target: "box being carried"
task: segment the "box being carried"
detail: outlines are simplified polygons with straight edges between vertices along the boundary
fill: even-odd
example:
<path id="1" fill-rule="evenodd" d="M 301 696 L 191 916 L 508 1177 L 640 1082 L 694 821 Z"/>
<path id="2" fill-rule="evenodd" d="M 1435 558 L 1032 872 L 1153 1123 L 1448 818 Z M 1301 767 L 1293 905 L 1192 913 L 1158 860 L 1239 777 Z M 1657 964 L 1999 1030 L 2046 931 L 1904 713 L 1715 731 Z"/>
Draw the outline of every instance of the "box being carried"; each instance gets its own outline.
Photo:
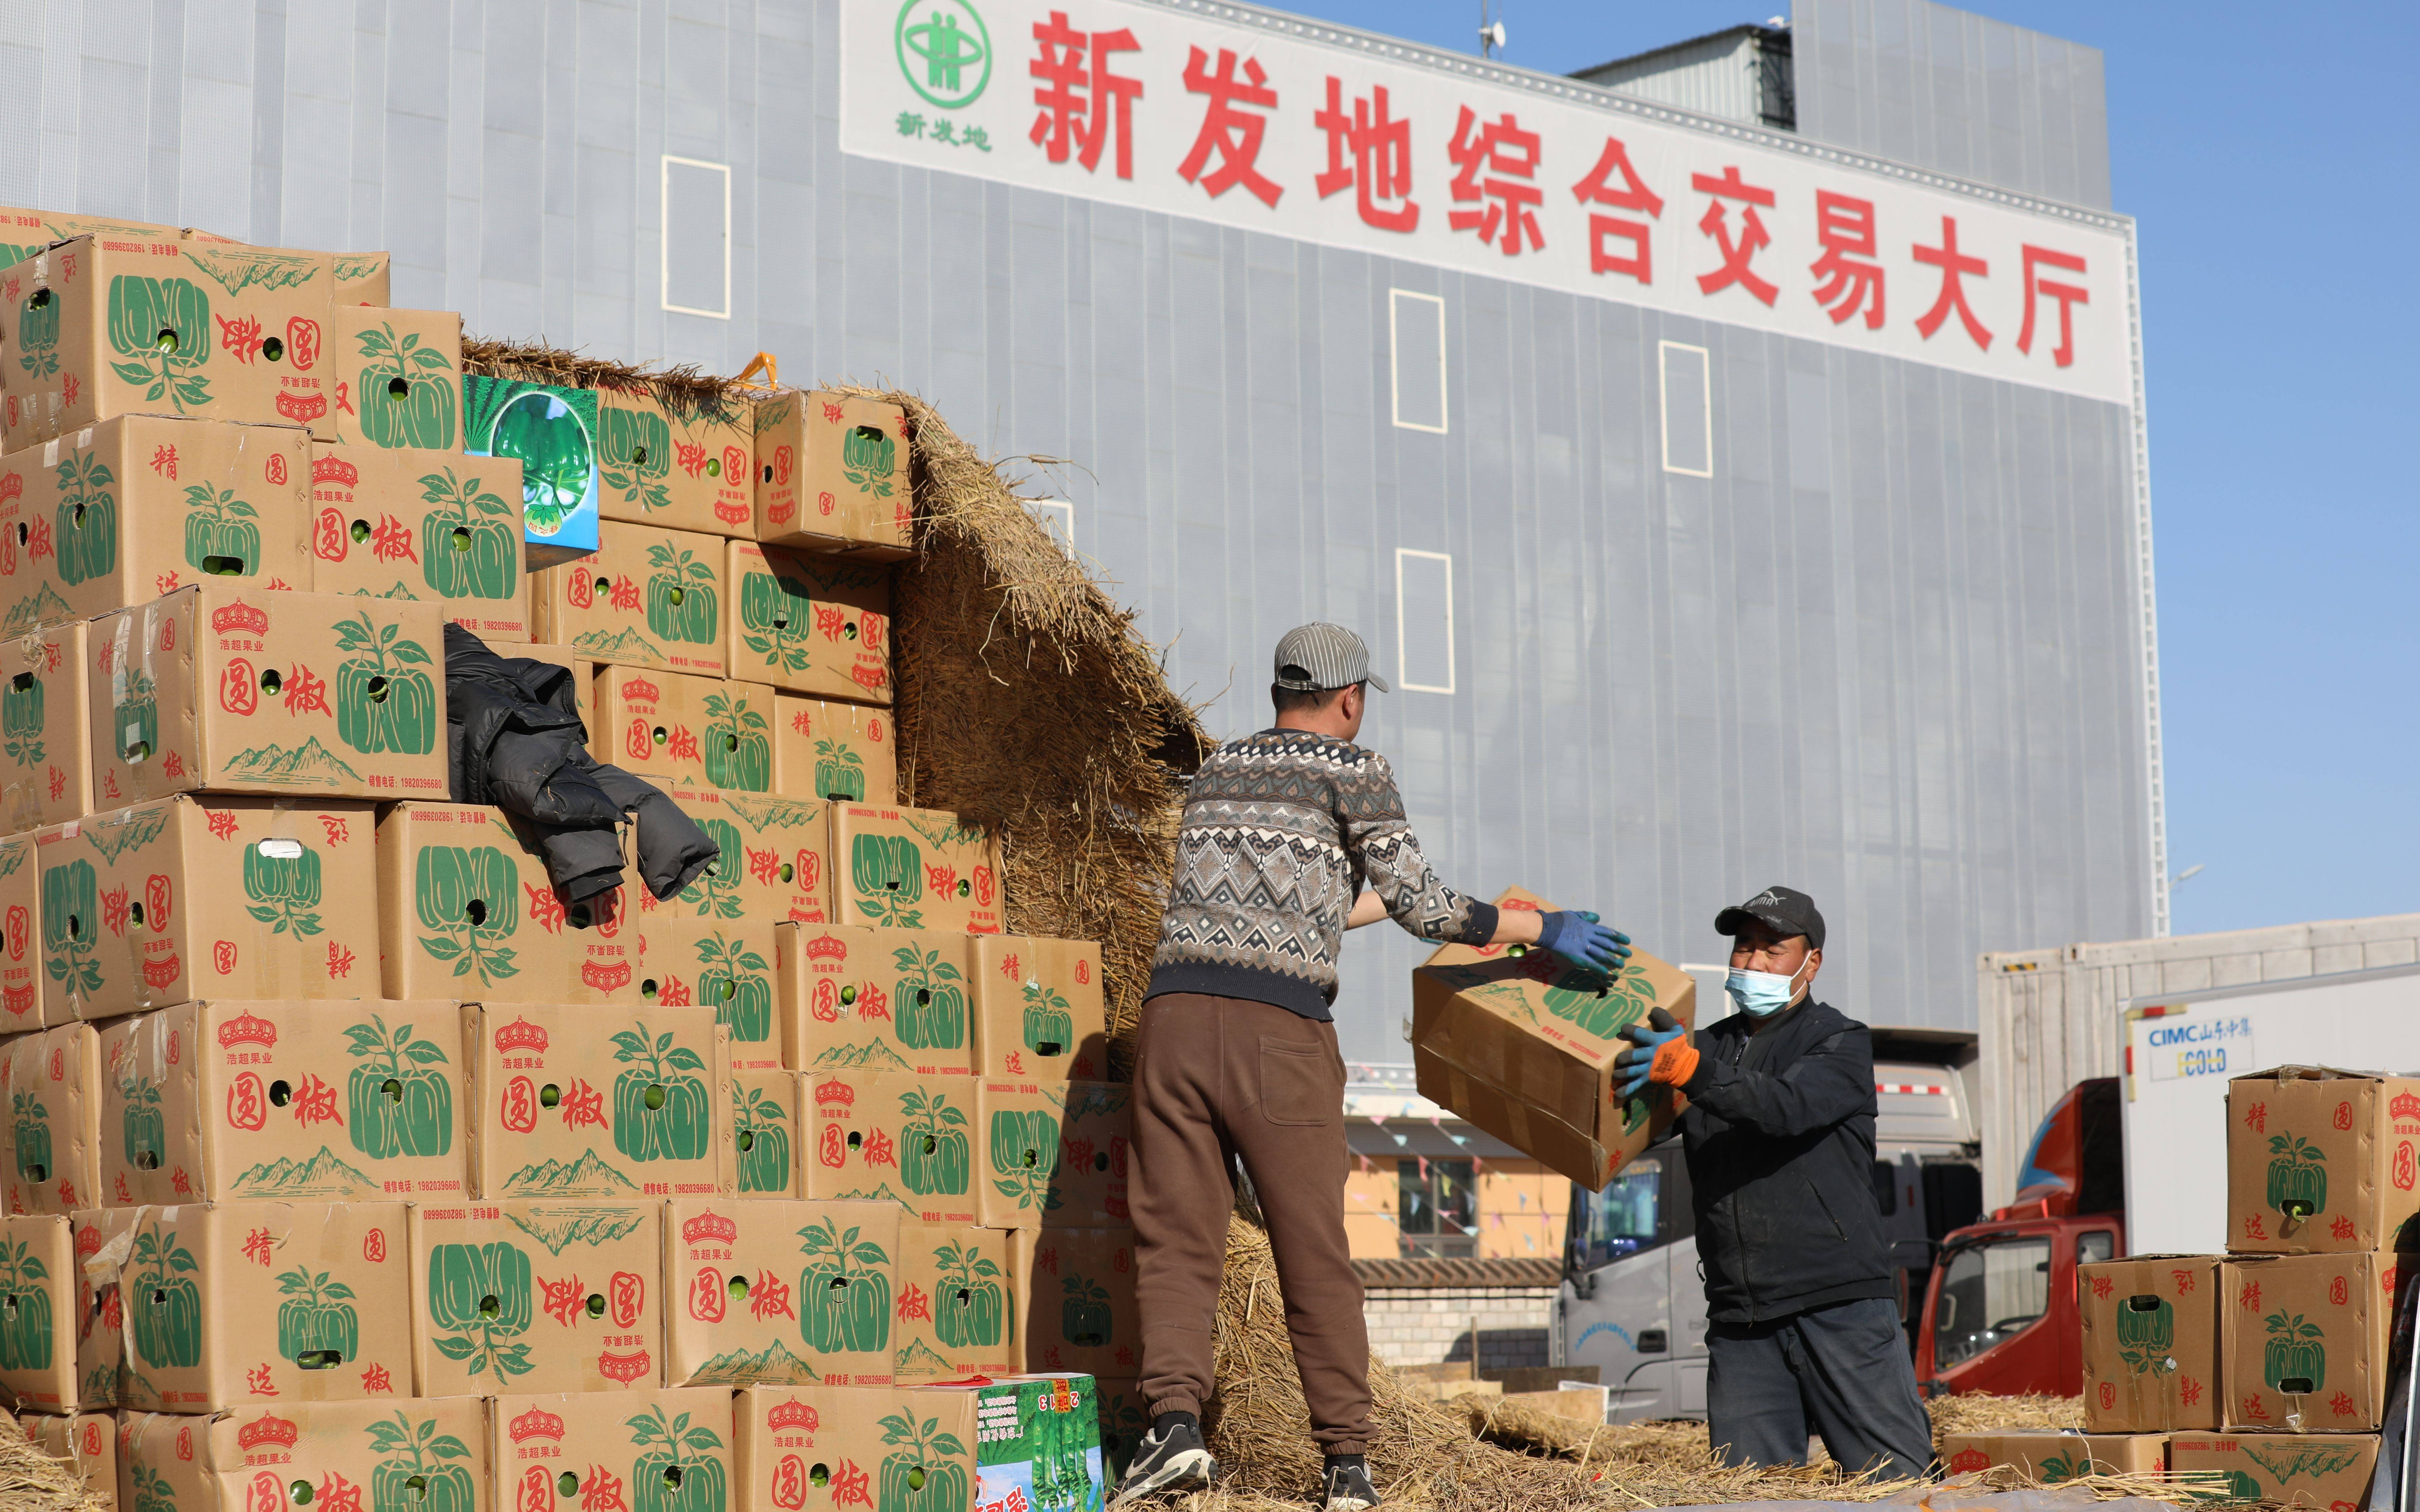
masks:
<path id="1" fill-rule="evenodd" d="M 2227 1199 L 2229 1247 L 2236 1252 L 2288 1253 L 2364 1251 L 2420 1246 L 2398 1242 L 2404 1227 L 2420 1208 L 2420 1079 L 2291 1066 L 2233 1078 L 2228 1083 Z"/>
<path id="2" fill-rule="evenodd" d="M 1003 926 L 1000 893 L 1001 859 L 997 840 L 985 829 L 963 823 L 956 814 L 935 810 L 836 804 L 830 805 L 833 914 L 836 922 L 968 933 L 998 933 Z"/>
<path id="3" fill-rule="evenodd" d="M 774 791 L 785 795 L 891 807 L 896 804 L 895 745 L 888 708 L 819 699 L 777 689 L 775 694 Z"/>
<path id="4" fill-rule="evenodd" d="M 611 520 L 601 523 L 597 551 L 541 570 L 533 577 L 534 633 L 548 643 L 565 644 L 597 661 L 722 677 L 726 668 L 723 642 L 723 540 L 714 537 Z"/>
<path id="5" fill-rule="evenodd" d="M 571 1198 L 715 1197 L 729 1189 L 731 1124 L 719 1099 L 729 1075 L 727 1041 L 709 1008 L 659 1006 L 629 1011 L 594 1007 L 499 1004 L 460 1009 L 472 1081 L 464 1093 L 472 1114 L 472 1180 L 476 1197 Z"/>
<path id="6" fill-rule="evenodd" d="M 597 552 L 600 544 L 597 453 L 598 414 L 597 392 L 482 376 L 465 376 L 462 381 L 463 450 L 471 457 L 512 458 L 521 466 L 525 563 L 534 571 Z"/>
<path id="7" fill-rule="evenodd" d="M 1686 973 L 1641 951 L 1613 979 L 1572 967 L 1548 950 L 1520 948 L 1448 946 L 1414 972 L 1413 1043 L 1418 1089 L 1430 1099 L 1590 1190 L 1601 1190 L 1613 1175 L 1667 1128 L 1679 1110 L 1680 1097 L 1660 1086 L 1626 1102 L 1613 1093 L 1612 1060 L 1629 1043 L 1616 1036 L 1660 1006 L 1684 1026 L 1695 1025 L 1695 984 Z M 1549 912 L 1557 906 L 1517 887 L 1498 897 L 1498 907 Z"/>
<path id="8" fill-rule="evenodd" d="M 2222 1420 L 2226 1392 L 2219 1371 L 2220 1257 L 2210 1256 L 2149 1256 L 2077 1266 L 2086 1427 L 2095 1432 L 2215 1429 Z"/>
<path id="9" fill-rule="evenodd" d="M 312 1488 L 311 1512 L 340 1504 L 328 1491 L 361 1490 L 365 1506 L 501 1511 L 504 1504 L 482 1495 L 489 1479 L 486 1404 L 476 1397 L 287 1402 L 253 1401 L 217 1416 L 129 1413 L 121 1431 L 122 1473 L 132 1504 L 187 1512 L 275 1512 L 298 1504 L 288 1492 L 290 1483 Z"/>
<path id="10" fill-rule="evenodd" d="M 27 631 L 0 642 L 0 748 L 7 758 L 7 775 L 0 784 L 0 833 L 22 835 L 46 825 L 62 823 L 93 810 L 90 777 L 85 625 L 77 623 Z M 12 549 L 5 505 L 0 505 L 0 560 Z"/>
<path id="11" fill-rule="evenodd" d="M 2396 1254 L 2321 1254 L 2303 1256 L 2233 1257 L 2222 1265 L 2221 1364 L 2226 1427 L 2249 1431 L 2359 1432 L 2376 1429 L 2382 1421 L 2388 1386 L 2387 1348 L 2400 1283 Z"/>
<path id="12" fill-rule="evenodd" d="M 892 1378 L 892 1313 L 897 1291 L 896 1257 L 902 1212 L 893 1204 L 866 1202 L 677 1200 L 666 1208 L 665 1285 L 673 1300 L 666 1380 L 687 1384 L 724 1386 L 822 1381 L 825 1384 L 888 1386 Z"/>
<path id="13" fill-rule="evenodd" d="M 970 973 L 969 936 L 952 933 L 784 922 L 775 926 L 776 1007 L 783 1064 L 810 1072 L 895 1072 L 947 1077 L 971 1076 L 974 1065 L 967 990 Z"/>
<path id="14" fill-rule="evenodd" d="M 415 1204 L 409 1211 L 416 1394 L 424 1396 L 473 1396 L 511 1386 L 582 1392 L 651 1390 L 659 1384 L 663 1344 L 661 1277 L 662 1204 L 514 1201 L 450 1205 Z"/>
<path id="15" fill-rule="evenodd" d="M 521 485 L 519 463 L 510 459 L 467 458 L 458 453 L 316 443 L 312 451 L 312 588 L 315 593 L 435 602 L 445 620 L 470 630 L 509 656 L 531 636 L 521 570 Z"/>
<path id="16" fill-rule="evenodd" d="M 104 1202 L 102 1153 L 105 1102 L 101 1072 L 104 1048 L 92 1025 L 74 1022 L 0 1042 L 0 1093 L 8 1100 L 8 1211 L 66 1214 Z"/>
<path id="17" fill-rule="evenodd" d="M 783 390 L 756 402 L 754 419 L 757 539 L 768 543 L 888 561 L 908 555 L 913 536 L 906 413 L 888 402 L 819 391 Z"/>
<path id="18" fill-rule="evenodd" d="M 801 694 L 835 697 L 887 706 L 892 698 L 890 658 L 891 571 L 886 565 L 820 557 L 736 540 L 728 545 L 724 575 L 737 608 L 729 624 L 727 663 L 733 674 Z"/>
<path id="19" fill-rule="evenodd" d="M 2165 1467 L 2167 1440 L 2160 1434 L 2084 1434 L 2055 1432 L 2023 1432 L 1993 1434 L 1946 1434 L 1941 1452 L 1945 1467 L 1952 1475 L 2009 1465 L 2045 1487 L 2086 1476 L 2161 1473 Z"/>

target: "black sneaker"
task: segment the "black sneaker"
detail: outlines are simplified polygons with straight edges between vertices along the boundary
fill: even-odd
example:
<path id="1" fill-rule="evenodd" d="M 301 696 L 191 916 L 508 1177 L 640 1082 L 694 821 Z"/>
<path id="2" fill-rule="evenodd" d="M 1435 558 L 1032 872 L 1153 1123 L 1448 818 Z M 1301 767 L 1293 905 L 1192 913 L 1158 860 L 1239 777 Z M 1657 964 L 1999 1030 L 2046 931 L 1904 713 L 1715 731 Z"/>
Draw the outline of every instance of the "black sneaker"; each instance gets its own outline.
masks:
<path id="1" fill-rule="evenodd" d="M 1324 1477 L 1325 1512 L 1365 1512 L 1381 1504 L 1381 1500 L 1369 1474 L 1364 1458 L 1357 1454 L 1327 1457 Z"/>
<path id="2" fill-rule="evenodd" d="M 1124 1477 L 1110 1500 L 1111 1508 L 1158 1493 L 1191 1491 L 1209 1488 L 1217 1467 L 1196 1422 L 1182 1418 L 1164 1424 L 1156 1424 L 1138 1444 Z"/>

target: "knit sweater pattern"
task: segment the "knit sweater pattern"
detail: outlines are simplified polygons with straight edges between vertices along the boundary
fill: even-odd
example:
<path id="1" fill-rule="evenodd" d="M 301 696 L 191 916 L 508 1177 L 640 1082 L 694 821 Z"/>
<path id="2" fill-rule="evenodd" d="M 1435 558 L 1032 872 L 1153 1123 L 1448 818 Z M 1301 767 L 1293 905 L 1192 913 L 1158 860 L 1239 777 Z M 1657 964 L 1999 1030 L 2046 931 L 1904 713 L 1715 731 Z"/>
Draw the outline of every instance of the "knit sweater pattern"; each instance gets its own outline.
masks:
<path id="1" fill-rule="evenodd" d="M 1178 837 L 1175 870 L 1147 995 L 1185 993 L 1237 997 L 1283 1007 L 1306 1018 L 1327 1021 L 1338 988 L 1337 956 L 1352 906 L 1362 889 L 1376 892 L 1399 926 L 1437 943 L 1487 944 L 1497 928 L 1497 909 L 1450 889 L 1435 874 L 1409 826 L 1390 766 L 1381 755 L 1349 742 L 1306 731 L 1273 729 L 1229 742 L 1210 755 L 1189 784 Z"/>

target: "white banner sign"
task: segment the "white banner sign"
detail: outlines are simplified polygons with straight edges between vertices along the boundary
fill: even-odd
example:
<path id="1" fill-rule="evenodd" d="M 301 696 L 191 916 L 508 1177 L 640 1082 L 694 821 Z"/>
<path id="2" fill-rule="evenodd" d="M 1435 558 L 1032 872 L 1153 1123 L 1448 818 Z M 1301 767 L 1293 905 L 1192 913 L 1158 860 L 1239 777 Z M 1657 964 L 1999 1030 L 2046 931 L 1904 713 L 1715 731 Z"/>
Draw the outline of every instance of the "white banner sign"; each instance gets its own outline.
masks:
<path id="1" fill-rule="evenodd" d="M 1360 49 L 1130 0 L 841 0 L 842 148 L 855 154 L 1095 199 L 1822 341 L 2132 406 L 2125 239 L 2119 231 L 1742 139 L 1382 58 Z"/>

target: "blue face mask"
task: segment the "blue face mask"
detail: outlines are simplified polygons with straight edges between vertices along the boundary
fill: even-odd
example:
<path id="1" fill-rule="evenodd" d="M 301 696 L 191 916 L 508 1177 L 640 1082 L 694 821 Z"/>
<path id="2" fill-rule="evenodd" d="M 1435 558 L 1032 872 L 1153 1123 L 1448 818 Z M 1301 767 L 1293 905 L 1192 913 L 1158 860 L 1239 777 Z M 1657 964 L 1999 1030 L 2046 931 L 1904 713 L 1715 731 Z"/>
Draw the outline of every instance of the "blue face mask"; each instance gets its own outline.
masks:
<path id="1" fill-rule="evenodd" d="M 1726 991 L 1740 1011 L 1761 1018 L 1778 1011 L 1788 1006 L 1795 991 L 1796 974 L 1784 975 L 1730 968 L 1725 983 Z"/>

